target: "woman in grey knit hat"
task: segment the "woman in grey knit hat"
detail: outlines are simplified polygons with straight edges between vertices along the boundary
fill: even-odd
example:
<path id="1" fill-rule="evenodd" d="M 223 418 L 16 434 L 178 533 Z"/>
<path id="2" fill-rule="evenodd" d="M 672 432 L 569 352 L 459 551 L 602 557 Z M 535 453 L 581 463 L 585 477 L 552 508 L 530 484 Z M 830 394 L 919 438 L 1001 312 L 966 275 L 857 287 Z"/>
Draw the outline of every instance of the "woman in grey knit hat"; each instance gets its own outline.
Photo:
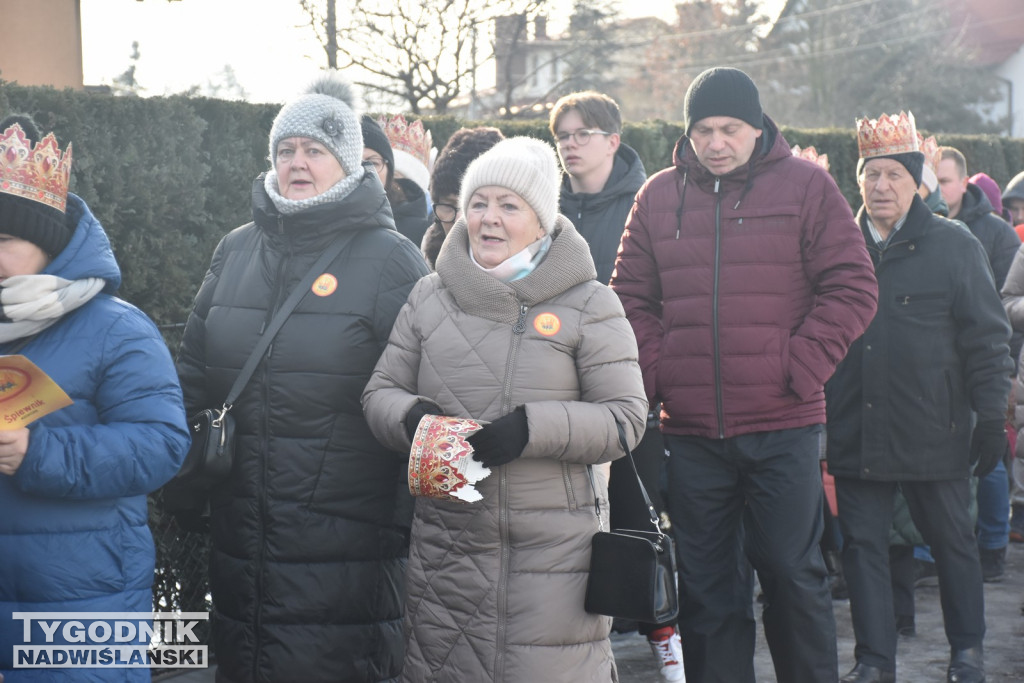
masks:
<path id="1" fill-rule="evenodd" d="M 433 273 L 416 285 L 398 318 L 388 344 L 363 395 L 364 410 L 375 435 L 389 447 L 408 452 L 421 419 L 429 414 L 480 420 L 486 426 L 468 438 L 475 460 L 490 472 L 475 485 L 482 499 L 472 503 L 419 496 L 416 501 L 407 585 L 407 649 L 402 681 L 609 682 L 617 679 L 610 641 L 611 619 L 583 611 L 591 540 L 599 525 L 597 501 L 607 527 L 607 467 L 597 466 L 625 455 L 619 440 L 620 427 L 630 449 L 641 439 L 648 411 L 633 334 L 615 294 L 598 281 L 587 243 L 557 210 L 560 176 L 554 149 L 537 139 L 518 137 L 501 140 L 468 166 L 459 197 L 461 213 L 444 242 Z"/>
<path id="2" fill-rule="evenodd" d="M 272 169 L 256 178 L 252 190 L 253 221 L 229 233 L 217 247 L 187 323 L 178 361 L 188 412 L 220 407 L 249 355 L 282 304 L 307 273 L 317 276 L 279 331 L 231 410 L 235 420 L 235 457 L 229 478 L 209 493 L 211 538 L 210 583 L 214 603 L 213 642 L 218 664 L 217 681 L 394 681 L 403 662 L 404 578 L 412 500 L 404 486 L 405 457 L 382 446 L 372 437 L 358 400 L 410 289 L 428 270 L 415 245 L 395 231 L 391 211 L 377 173 L 362 164 L 363 137 L 351 90 L 336 74 L 328 73 L 304 94 L 283 106 L 272 125 L 269 146 Z M 325 267 L 312 270 L 321 255 L 343 244 L 341 252 Z"/>

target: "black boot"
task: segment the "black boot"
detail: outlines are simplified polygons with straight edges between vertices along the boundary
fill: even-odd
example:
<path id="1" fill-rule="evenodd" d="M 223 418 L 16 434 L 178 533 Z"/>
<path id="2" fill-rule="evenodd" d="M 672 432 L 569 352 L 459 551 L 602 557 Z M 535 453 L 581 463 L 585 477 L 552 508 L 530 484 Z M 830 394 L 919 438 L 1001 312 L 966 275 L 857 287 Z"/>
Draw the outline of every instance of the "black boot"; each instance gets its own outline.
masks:
<path id="1" fill-rule="evenodd" d="M 895 673 L 892 671 L 887 671 L 858 662 L 854 667 L 847 675 L 840 679 L 840 683 L 895 683 Z"/>
<path id="2" fill-rule="evenodd" d="M 998 582 L 1003 579 L 1005 571 L 1005 567 L 1006 545 L 1000 548 L 992 549 L 979 548 L 979 554 L 982 570 L 983 581 L 987 583 L 992 582 Z"/>
<path id="3" fill-rule="evenodd" d="M 984 683 L 986 679 L 984 670 L 982 645 L 971 648 L 952 652 L 947 675 L 947 683 Z"/>
<path id="4" fill-rule="evenodd" d="M 830 550 L 823 553 L 823 557 L 827 568 L 831 595 L 833 600 L 846 600 L 849 598 L 847 586 L 845 579 L 839 554 L 837 551 Z"/>

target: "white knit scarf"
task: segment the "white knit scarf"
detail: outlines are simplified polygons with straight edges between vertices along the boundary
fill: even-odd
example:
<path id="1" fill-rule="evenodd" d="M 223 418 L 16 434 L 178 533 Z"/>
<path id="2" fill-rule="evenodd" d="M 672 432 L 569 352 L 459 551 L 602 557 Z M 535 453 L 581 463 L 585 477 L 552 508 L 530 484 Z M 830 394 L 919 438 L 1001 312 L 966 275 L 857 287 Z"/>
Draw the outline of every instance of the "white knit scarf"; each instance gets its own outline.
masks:
<path id="1" fill-rule="evenodd" d="M 0 323 L 0 344 L 31 336 L 54 324 L 65 314 L 82 306 L 99 293 L 106 284 L 102 278 L 85 278 L 78 280 L 68 280 L 52 275 L 34 274 L 9 277 L 0 286 L 0 312 L 2 316 Z"/>

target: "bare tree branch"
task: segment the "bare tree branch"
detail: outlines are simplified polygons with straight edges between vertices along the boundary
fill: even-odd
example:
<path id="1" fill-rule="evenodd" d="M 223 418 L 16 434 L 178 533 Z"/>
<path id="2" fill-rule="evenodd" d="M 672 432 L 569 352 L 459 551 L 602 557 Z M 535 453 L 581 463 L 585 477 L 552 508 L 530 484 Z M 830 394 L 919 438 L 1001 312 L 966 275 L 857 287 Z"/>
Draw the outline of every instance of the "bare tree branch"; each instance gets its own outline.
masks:
<path id="1" fill-rule="evenodd" d="M 358 67 L 369 76 L 358 80 L 365 89 L 403 100 L 413 113 L 420 113 L 425 106 L 440 114 L 446 112 L 453 102 L 466 93 L 475 70 L 493 57 L 492 53 L 473 54 L 473 32 L 488 32 L 496 16 L 519 13 L 523 7 L 545 4 L 545 0 L 351 0 L 336 31 L 337 57 L 341 58 L 339 67 Z M 331 52 L 326 18 L 329 9 L 338 0 L 300 0 L 300 5 L 310 20 L 309 26 L 327 53 Z"/>

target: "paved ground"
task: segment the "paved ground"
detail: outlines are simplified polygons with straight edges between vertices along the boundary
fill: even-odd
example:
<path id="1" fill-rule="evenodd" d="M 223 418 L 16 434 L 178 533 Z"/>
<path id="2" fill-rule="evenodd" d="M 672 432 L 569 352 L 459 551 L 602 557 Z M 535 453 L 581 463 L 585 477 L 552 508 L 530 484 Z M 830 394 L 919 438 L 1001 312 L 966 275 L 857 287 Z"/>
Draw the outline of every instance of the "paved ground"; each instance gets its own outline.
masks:
<path id="1" fill-rule="evenodd" d="M 988 683 L 1019 683 L 1024 680 L 1024 619 L 1021 608 L 1024 597 L 1024 545 L 1012 543 L 1008 553 L 1006 576 L 1002 582 L 985 584 L 987 632 L 985 645 Z M 948 646 L 944 635 L 937 587 L 923 587 L 916 590 L 917 636 L 910 638 L 900 638 L 897 668 L 899 683 L 934 683 L 945 680 L 945 670 L 948 659 Z M 635 634 L 613 634 L 613 645 L 618 663 L 621 683 L 657 683 L 661 681 L 645 639 Z M 852 669 L 854 644 L 847 602 L 833 602 L 837 621 L 840 674 Z M 755 667 L 759 683 L 772 683 L 776 681 L 769 653 L 759 626 L 759 637 L 755 659 Z M 214 679 L 212 669 L 161 679 L 177 683 L 211 683 Z"/>
<path id="2" fill-rule="evenodd" d="M 1006 576 L 1002 582 L 985 584 L 987 634 L 985 643 L 987 683 L 1019 683 L 1024 681 L 1024 619 L 1021 608 L 1024 597 L 1024 544 L 1011 544 L 1008 554 Z M 949 652 L 943 629 L 938 587 L 921 587 L 915 591 L 916 621 L 917 636 L 900 639 L 897 657 L 897 671 L 899 683 L 935 683 L 944 681 Z M 613 634 L 613 642 L 622 683 L 656 683 L 661 680 L 645 640 L 635 634 Z M 854 643 L 847 602 L 837 601 L 833 603 L 837 623 L 840 675 L 852 669 Z M 772 683 L 776 681 L 770 655 L 759 624 L 759 635 L 755 657 L 755 669 L 758 683 Z"/>

